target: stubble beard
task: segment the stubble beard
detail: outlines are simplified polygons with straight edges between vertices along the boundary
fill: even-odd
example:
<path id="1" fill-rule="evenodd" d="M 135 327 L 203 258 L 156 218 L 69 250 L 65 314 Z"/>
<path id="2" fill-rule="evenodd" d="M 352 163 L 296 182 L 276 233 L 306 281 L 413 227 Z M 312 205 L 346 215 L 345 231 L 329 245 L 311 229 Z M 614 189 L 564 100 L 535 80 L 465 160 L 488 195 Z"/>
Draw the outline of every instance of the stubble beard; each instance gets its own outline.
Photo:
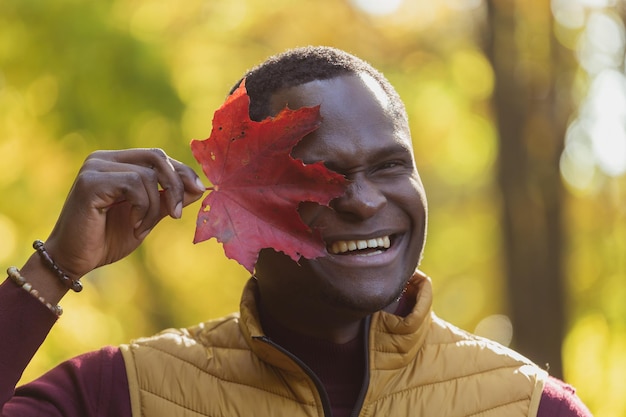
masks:
<path id="1" fill-rule="evenodd" d="M 338 309 L 355 311 L 358 315 L 366 316 L 382 310 L 394 302 L 398 301 L 404 292 L 411 277 L 398 284 L 394 291 L 388 295 L 380 294 L 364 295 L 360 293 L 351 293 L 341 292 L 330 285 L 322 287 L 320 293 L 322 299 L 330 306 Z"/>

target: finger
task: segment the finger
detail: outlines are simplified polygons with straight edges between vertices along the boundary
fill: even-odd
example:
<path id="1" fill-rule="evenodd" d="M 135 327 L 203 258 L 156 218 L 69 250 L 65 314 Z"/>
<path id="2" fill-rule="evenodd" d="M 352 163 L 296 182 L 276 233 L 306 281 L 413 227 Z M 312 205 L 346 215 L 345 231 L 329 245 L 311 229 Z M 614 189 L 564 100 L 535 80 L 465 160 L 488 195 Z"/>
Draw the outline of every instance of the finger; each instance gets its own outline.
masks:
<path id="1" fill-rule="evenodd" d="M 160 198 L 156 183 L 156 175 L 146 168 L 138 167 L 137 170 L 107 172 L 105 177 L 102 172 L 90 174 L 91 189 L 96 190 L 95 195 L 94 207 L 101 213 L 105 213 L 121 205 L 131 206 L 129 212 L 129 225 L 135 229 L 139 229 L 139 233 L 156 223 L 160 218 Z M 142 173 L 138 170 L 147 171 Z"/>
<path id="2" fill-rule="evenodd" d="M 142 165 L 119 162 L 115 156 L 116 152 L 107 151 L 93 153 L 85 162 L 79 174 L 78 181 L 84 181 L 91 185 L 83 188 L 89 192 L 94 189 L 101 200 L 95 208 L 102 210 L 106 210 L 112 205 L 127 201 L 133 206 L 132 217 L 137 221 L 136 228 L 144 221 L 151 223 L 158 221 L 161 201 L 158 186 L 159 181 L 158 174 L 153 170 Z"/>
<path id="3" fill-rule="evenodd" d="M 149 162 L 151 168 L 155 170 L 157 173 L 159 183 L 164 191 L 161 195 L 161 199 L 162 203 L 161 208 L 168 207 L 168 213 L 171 217 L 178 218 L 182 217 L 182 208 L 187 205 L 199 199 L 206 192 L 206 187 L 192 168 L 170 157 L 162 149 L 138 149 L 121 156 L 121 160 L 126 160 L 126 158 L 141 158 L 144 162 Z"/>
<path id="4" fill-rule="evenodd" d="M 142 240 L 167 213 L 163 206 L 162 198 L 157 186 L 156 174 L 148 168 L 138 167 L 136 171 L 116 172 L 109 173 L 109 177 L 116 180 L 118 187 L 113 191 L 120 196 L 115 203 L 105 208 L 104 212 L 108 214 L 107 222 L 114 221 L 122 225 L 127 222 L 127 227 L 131 228 L 136 239 Z"/>
<path id="5" fill-rule="evenodd" d="M 164 206 L 170 216 L 177 218 L 181 217 L 185 189 L 181 178 L 174 168 L 172 161 L 163 150 L 158 148 L 142 149 L 130 149 L 119 151 L 99 151 L 92 154 L 92 158 L 101 161 L 123 164 L 127 165 L 125 166 L 103 164 L 106 170 L 114 169 L 134 171 L 141 175 L 147 187 L 158 189 L 159 185 L 164 190 L 156 201 L 159 201 L 158 210 L 150 211 L 149 222 L 151 224 L 159 220 L 162 216 L 154 216 L 155 212 L 161 213 Z M 153 191 L 149 189 L 150 200 L 154 204 L 156 195 Z"/>
<path id="6" fill-rule="evenodd" d="M 157 183 L 163 188 L 160 198 L 160 209 L 161 217 L 168 214 L 176 219 L 182 215 L 182 207 L 187 205 L 199 199 L 207 189 L 195 172 L 188 166 L 172 158 L 168 157 L 162 149 L 145 149 L 141 148 L 116 151 L 97 151 L 90 155 L 88 159 L 92 159 L 98 170 L 122 170 L 126 169 L 145 172 L 134 167 L 138 166 L 153 169 L 157 176 Z M 128 167 L 106 164 L 111 163 L 128 164 Z M 167 208 L 167 213 L 163 214 L 163 207 Z"/>
<path id="7" fill-rule="evenodd" d="M 168 156 L 162 149 L 154 148 L 149 149 L 133 149 L 117 152 L 112 155 L 116 161 L 134 165 L 140 165 L 153 170 L 156 175 L 157 183 L 165 191 L 164 198 L 160 198 L 160 202 L 164 202 L 169 214 L 175 218 L 179 217 L 182 211 L 183 187 L 181 180 L 176 173 Z"/>
<path id="8" fill-rule="evenodd" d="M 174 159 L 169 159 L 182 182 L 184 191 L 183 198 L 183 206 L 186 206 L 199 199 L 206 191 L 206 187 L 196 173 L 188 166 Z"/>
<path id="9" fill-rule="evenodd" d="M 158 222 L 162 218 L 161 214 L 162 208 L 162 200 L 158 185 L 159 181 L 157 172 L 149 168 L 133 166 L 133 171 L 129 171 L 127 175 L 132 176 L 135 174 L 138 175 L 138 180 L 141 181 L 141 185 L 137 184 L 138 189 L 136 194 L 140 195 L 144 194 L 147 198 L 143 200 L 134 201 L 129 199 L 129 203 L 133 206 L 133 217 L 138 216 L 140 220 L 134 224 L 136 235 L 141 235 L 147 230 L 153 228 Z M 146 200 L 148 204 L 141 204 Z"/>

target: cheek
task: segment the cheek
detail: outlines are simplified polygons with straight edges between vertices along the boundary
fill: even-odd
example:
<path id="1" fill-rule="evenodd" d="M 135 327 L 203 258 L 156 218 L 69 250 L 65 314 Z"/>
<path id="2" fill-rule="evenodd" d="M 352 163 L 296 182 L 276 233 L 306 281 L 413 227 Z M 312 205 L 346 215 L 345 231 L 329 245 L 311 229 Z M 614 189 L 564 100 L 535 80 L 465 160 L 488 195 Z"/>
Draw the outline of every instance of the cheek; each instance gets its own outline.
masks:
<path id="1" fill-rule="evenodd" d="M 425 192 L 420 182 L 412 178 L 408 178 L 400 182 L 398 182 L 392 192 L 388 193 L 388 199 L 393 201 L 404 210 L 408 212 L 412 215 L 424 216 L 427 211 L 427 204 Z"/>
<path id="2" fill-rule="evenodd" d="M 428 211 L 425 191 L 420 181 L 415 179 L 413 179 L 407 183 L 402 197 L 406 206 L 411 208 L 411 212 L 416 216 L 423 218 L 427 217 L 427 211 Z"/>

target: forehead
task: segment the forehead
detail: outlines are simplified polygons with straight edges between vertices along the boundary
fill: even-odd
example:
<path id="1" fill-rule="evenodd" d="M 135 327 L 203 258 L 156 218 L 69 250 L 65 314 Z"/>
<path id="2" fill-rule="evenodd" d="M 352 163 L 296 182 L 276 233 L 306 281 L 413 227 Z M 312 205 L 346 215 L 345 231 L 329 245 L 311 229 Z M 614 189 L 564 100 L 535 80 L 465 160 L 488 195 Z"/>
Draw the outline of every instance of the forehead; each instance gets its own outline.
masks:
<path id="1" fill-rule="evenodd" d="M 270 101 L 271 114 L 276 115 L 285 105 L 293 109 L 308 106 L 321 105 L 321 110 L 323 117 L 325 110 L 328 114 L 334 105 L 347 105 L 358 106 L 362 104 L 378 107 L 378 110 L 386 113 L 391 111 L 392 103 L 389 97 L 377 80 L 367 73 L 344 75 L 328 79 L 312 81 L 278 91 L 271 96 Z"/>
<path id="2" fill-rule="evenodd" d="M 272 114 L 276 114 L 286 106 L 292 109 L 308 106 L 320 105 L 320 110 L 323 120 L 319 129 L 303 139 L 294 151 L 294 156 L 298 155 L 306 160 L 332 160 L 340 154 L 363 155 L 390 148 L 404 148 L 412 154 L 410 134 L 405 118 L 397 117 L 391 100 L 386 92 L 374 78 L 366 74 L 359 75 L 346 75 L 325 80 L 317 80 L 294 87 L 282 90 L 273 95 L 270 102 Z"/>

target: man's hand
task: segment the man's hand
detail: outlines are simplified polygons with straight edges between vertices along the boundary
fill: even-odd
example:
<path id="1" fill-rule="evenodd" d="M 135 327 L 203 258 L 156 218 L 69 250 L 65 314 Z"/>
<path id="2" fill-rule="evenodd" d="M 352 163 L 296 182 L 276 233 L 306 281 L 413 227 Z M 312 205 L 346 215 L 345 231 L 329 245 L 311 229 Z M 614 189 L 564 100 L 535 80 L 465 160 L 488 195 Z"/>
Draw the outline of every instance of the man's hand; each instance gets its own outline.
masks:
<path id="1" fill-rule="evenodd" d="M 45 245 L 50 255 L 63 271 L 73 279 L 78 279 L 95 268 L 121 259 L 135 250 L 147 235 L 162 218 L 168 215 L 174 218 L 181 218 L 183 207 L 199 199 L 205 191 L 205 187 L 191 168 L 169 157 L 161 149 L 131 149 L 119 151 L 97 151 L 90 155 L 85 161 L 68 196 L 59 218 Z"/>

